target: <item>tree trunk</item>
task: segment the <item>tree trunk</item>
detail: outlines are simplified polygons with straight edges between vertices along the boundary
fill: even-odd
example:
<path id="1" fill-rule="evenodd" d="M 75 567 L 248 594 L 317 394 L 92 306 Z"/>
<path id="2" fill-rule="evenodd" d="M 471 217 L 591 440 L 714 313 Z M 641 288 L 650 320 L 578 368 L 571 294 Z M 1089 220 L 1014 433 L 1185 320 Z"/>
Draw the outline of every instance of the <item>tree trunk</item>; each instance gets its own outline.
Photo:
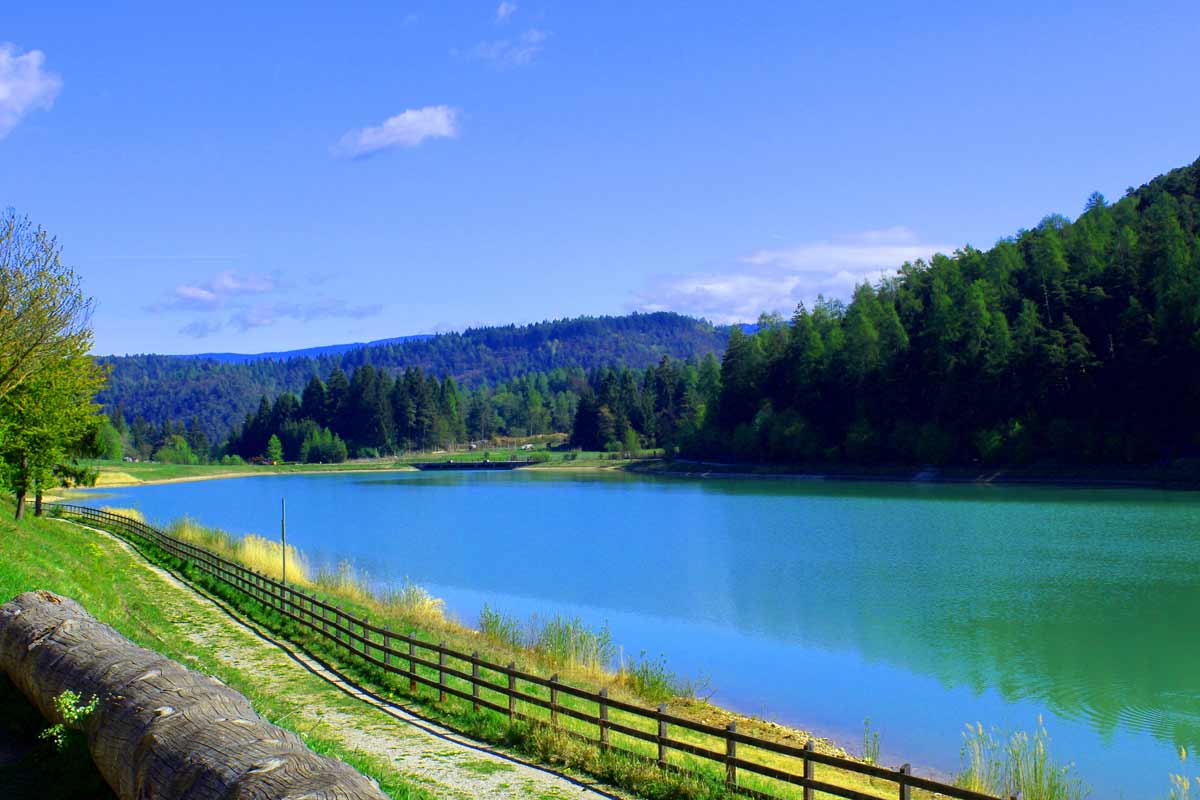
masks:
<path id="1" fill-rule="evenodd" d="M 51 722 L 62 722 L 53 700 L 69 689 L 79 694 L 83 703 L 98 696 L 98 707 L 80 725 L 99 771 L 121 800 L 263 800 L 304 797 L 313 800 L 387 800 L 378 786 L 341 761 L 312 753 L 298 736 L 262 720 L 245 697 L 217 681 L 130 642 L 113 629 L 95 620 L 76 601 L 44 591 L 24 593 L 0 607 L 0 667 L 18 688 Z"/>
<path id="2" fill-rule="evenodd" d="M 36 517 L 41 517 L 43 514 L 43 493 L 40 487 L 36 490 L 35 497 L 35 504 L 34 513 Z"/>
<path id="3" fill-rule="evenodd" d="M 15 510 L 15 520 L 21 521 L 24 517 L 25 507 L 25 501 L 27 493 L 28 477 L 28 456 L 23 454 L 21 460 L 20 474 L 17 479 L 17 484 L 15 494 L 16 501 Z"/>

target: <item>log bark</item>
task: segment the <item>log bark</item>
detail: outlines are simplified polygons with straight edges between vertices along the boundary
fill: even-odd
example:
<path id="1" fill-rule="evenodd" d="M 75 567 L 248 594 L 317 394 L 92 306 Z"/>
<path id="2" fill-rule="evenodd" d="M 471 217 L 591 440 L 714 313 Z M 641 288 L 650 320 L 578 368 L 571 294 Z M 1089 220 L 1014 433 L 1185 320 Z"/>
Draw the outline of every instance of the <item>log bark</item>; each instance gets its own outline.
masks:
<path id="1" fill-rule="evenodd" d="M 136 645 L 96 619 L 75 601 L 46 591 L 26 592 L 0 607 L 0 668 L 50 722 L 62 722 L 53 700 L 69 689 L 86 700 L 98 696 L 98 708 L 81 724 L 97 769 L 122 800 L 387 800 L 376 784 L 344 763 L 312 752 L 297 735 L 271 724 L 259 716 L 243 695 L 166 657 Z"/>

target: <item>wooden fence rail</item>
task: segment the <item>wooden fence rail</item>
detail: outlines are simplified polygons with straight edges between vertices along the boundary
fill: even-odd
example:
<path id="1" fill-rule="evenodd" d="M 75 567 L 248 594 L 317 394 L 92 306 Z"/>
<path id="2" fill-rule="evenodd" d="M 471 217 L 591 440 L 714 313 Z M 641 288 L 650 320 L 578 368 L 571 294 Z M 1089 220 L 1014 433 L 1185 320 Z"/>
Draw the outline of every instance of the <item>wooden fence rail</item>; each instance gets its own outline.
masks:
<path id="1" fill-rule="evenodd" d="M 421 685 L 436 693 L 442 703 L 450 695 L 471 705 L 512 719 L 550 725 L 559 732 L 676 772 L 723 780 L 732 791 L 767 800 L 795 795 L 781 793 L 787 787 L 801 787 L 804 800 L 812 800 L 814 791 L 851 800 L 909 799 L 913 789 L 957 800 L 998 800 L 991 796 L 911 774 L 908 764 L 896 770 L 814 751 L 811 742 L 801 748 L 738 732 L 734 723 L 722 728 L 669 713 L 665 704 L 651 709 L 608 696 L 607 688 L 595 692 L 518 669 L 514 663 L 503 665 L 436 643 L 428 642 L 359 617 L 290 584 L 283 583 L 128 516 L 70 504 L 46 504 L 47 512 L 100 524 L 108 530 L 146 540 L 176 559 L 187 562 L 339 648 L 387 673 L 406 678 L 411 692 Z M 888 795 L 871 794 L 814 777 L 814 764 L 866 777 L 891 788 Z M 773 764 L 763 763 L 762 754 L 774 755 Z M 693 741 L 684 741 L 678 732 L 690 733 Z M 583 725 L 563 725 L 562 717 Z M 708 746 L 697 742 L 703 736 Z"/>

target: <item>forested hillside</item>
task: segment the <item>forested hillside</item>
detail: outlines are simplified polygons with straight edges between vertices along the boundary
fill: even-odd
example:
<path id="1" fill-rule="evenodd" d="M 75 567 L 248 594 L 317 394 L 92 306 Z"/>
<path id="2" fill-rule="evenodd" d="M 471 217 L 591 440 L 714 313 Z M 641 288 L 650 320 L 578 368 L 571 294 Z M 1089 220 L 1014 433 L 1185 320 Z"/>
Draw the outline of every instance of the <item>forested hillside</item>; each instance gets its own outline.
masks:
<path id="1" fill-rule="evenodd" d="M 1113 204 L 1093 194 L 1076 222 L 1054 215 L 985 251 L 969 248 L 922 263 L 906 264 L 895 279 L 857 289 L 849 305 L 825 301 L 747 337 L 735 331 L 724 356 L 719 404 L 686 449 L 698 454 L 806 462 L 1028 463 L 1037 461 L 1143 463 L 1200 453 L 1200 163 L 1157 178 Z"/>
<path id="2" fill-rule="evenodd" d="M 827 299 L 796 310 L 790 320 L 764 314 L 753 333 L 739 327 L 723 330 L 674 314 L 635 315 L 483 329 L 321 358 L 231 365 L 148 356 L 117 360 L 106 403 L 150 420 L 199 418 L 189 426 L 134 424 L 131 440 L 143 456 L 166 444 L 208 451 L 211 435 L 237 428 L 220 453 L 335 461 L 349 454 L 436 447 L 494 436 L 570 432 L 572 445 L 589 449 L 629 450 L 654 446 L 690 456 L 797 463 L 914 464 L 1151 463 L 1200 453 L 1200 161 L 1154 180 L 1113 204 L 1093 194 L 1075 222 L 1054 215 L 983 252 L 972 247 L 903 266 L 896 277 L 858 288 L 849 304 Z"/>
<path id="3" fill-rule="evenodd" d="M 130 424 L 140 419 L 160 429 L 167 422 L 186 423 L 213 442 L 222 439 L 251 412 L 255 412 L 264 394 L 273 398 L 284 392 L 300 393 L 314 375 L 327 380 L 337 368 L 349 374 L 366 362 L 388 373 L 412 367 L 439 378 L 450 376 L 462 387 L 493 384 L 531 373 L 578 367 L 586 370 L 613 363 L 639 367 L 655 364 L 664 354 L 678 359 L 721 351 L 729 333 L 701 321 L 668 312 L 612 317 L 589 317 L 529 325 L 480 328 L 423 339 L 370 346 L 347 352 L 300 358 L 256 360 L 246 363 L 156 355 L 102 358 L 113 367 L 108 386 L 98 399 L 111 411 L 117 409 Z"/>

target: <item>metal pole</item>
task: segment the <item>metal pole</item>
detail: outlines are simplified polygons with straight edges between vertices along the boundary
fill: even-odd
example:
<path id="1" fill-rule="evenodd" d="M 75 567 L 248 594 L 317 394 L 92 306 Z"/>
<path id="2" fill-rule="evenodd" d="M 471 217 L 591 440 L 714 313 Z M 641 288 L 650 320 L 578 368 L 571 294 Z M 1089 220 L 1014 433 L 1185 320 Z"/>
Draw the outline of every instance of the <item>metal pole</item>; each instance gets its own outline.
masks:
<path id="1" fill-rule="evenodd" d="M 286 499 L 284 496 L 281 500 L 281 540 L 282 562 L 282 582 L 285 586 L 287 582 L 286 563 L 286 558 L 287 554 L 286 549 Z"/>

